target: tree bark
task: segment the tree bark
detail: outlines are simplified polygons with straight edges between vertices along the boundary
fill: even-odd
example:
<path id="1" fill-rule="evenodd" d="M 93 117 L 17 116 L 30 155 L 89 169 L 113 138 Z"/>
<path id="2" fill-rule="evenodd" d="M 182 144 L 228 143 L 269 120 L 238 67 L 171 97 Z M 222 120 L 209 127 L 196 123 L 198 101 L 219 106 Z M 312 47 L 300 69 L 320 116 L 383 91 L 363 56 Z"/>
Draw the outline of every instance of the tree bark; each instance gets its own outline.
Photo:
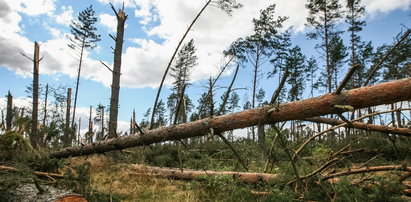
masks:
<path id="1" fill-rule="evenodd" d="M 39 60 L 40 62 L 39 55 L 39 45 L 36 41 L 34 47 L 34 57 L 33 61 L 34 65 L 33 74 L 33 98 L 32 117 L 32 121 L 31 130 L 30 141 L 33 147 L 35 148 L 39 148 L 40 146 L 40 142 L 42 142 L 40 139 L 38 132 L 38 100 L 39 80 Z"/>
<path id="2" fill-rule="evenodd" d="M 331 174 L 325 176 L 320 180 L 324 181 L 325 180 L 334 178 L 347 175 L 363 173 L 371 172 L 386 171 L 396 170 L 408 172 L 411 172 L 411 167 L 409 167 L 402 165 L 388 165 L 384 166 L 366 167 L 363 168 L 353 169 L 345 171 L 343 171 Z"/>
<path id="3" fill-rule="evenodd" d="M 341 110 L 334 107 L 334 105 L 349 105 L 356 109 L 407 100 L 411 100 L 411 78 L 388 82 L 376 85 L 359 88 L 343 92 L 339 95 L 333 94 L 329 94 L 309 99 L 283 104 L 277 107 L 271 105 L 267 105 L 244 111 L 204 119 L 192 122 L 147 131 L 144 136 L 138 134 L 97 142 L 93 144 L 82 146 L 66 148 L 51 154 L 51 157 L 64 158 L 71 156 L 78 156 L 96 153 L 102 153 L 114 150 L 120 150 L 125 148 L 146 145 L 154 143 L 207 135 L 212 127 L 215 133 L 262 124 L 267 124 L 291 120 L 304 119 L 306 118 L 341 112 Z"/>
<path id="4" fill-rule="evenodd" d="M 65 127 L 64 136 L 64 145 L 67 146 L 71 146 L 71 139 L 70 120 L 70 116 L 71 98 L 71 88 L 68 88 L 67 95 L 66 113 Z"/>
<path id="5" fill-rule="evenodd" d="M 114 61 L 112 77 L 111 94 L 110 107 L 109 124 L 109 128 L 108 139 L 117 137 L 117 125 L 118 111 L 119 95 L 120 87 L 121 65 L 121 61 L 123 42 L 125 22 L 128 16 L 124 12 L 124 7 L 117 13 L 112 5 L 112 8 L 116 14 L 117 22 L 117 33 L 115 42 Z"/>
<path id="6" fill-rule="evenodd" d="M 182 180 L 201 180 L 208 176 L 215 176 L 220 175 L 227 176 L 231 176 L 235 179 L 241 182 L 250 183 L 269 182 L 277 178 L 279 176 L 276 174 L 254 173 L 244 172 L 222 171 L 202 170 L 197 170 L 174 168 L 165 168 L 146 166 L 137 165 L 133 165 L 133 169 L 140 173 L 143 175 L 150 175 L 156 177 L 168 178 Z"/>
<path id="7" fill-rule="evenodd" d="M 370 124 L 356 122 L 353 122 L 344 127 L 360 129 L 370 131 L 374 131 L 386 133 L 396 134 L 404 136 L 411 137 L 411 129 L 407 128 L 398 128 L 386 126 Z M 319 117 L 314 117 L 310 118 L 307 118 L 303 120 L 318 123 L 323 123 L 333 125 L 339 125 L 344 123 L 346 122 L 336 119 L 327 118 Z"/>
<path id="8" fill-rule="evenodd" d="M 43 127 L 47 126 L 46 125 L 47 113 L 47 108 L 48 96 L 48 92 L 49 86 L 50 85 L 46 84 L 45 99 L 44 110 L 43 123 Z"/>
<path id="9" fill-rule="evenodd" d="M 7 97 L 7 104 L 6 121 L 6 131 L 10 131 L 12 127 L 13 111 L 12 113 L 13 109 L 13 105 L 12 103 L 13 101 L 13 97 L 10 92 L 9 90 Z"/>

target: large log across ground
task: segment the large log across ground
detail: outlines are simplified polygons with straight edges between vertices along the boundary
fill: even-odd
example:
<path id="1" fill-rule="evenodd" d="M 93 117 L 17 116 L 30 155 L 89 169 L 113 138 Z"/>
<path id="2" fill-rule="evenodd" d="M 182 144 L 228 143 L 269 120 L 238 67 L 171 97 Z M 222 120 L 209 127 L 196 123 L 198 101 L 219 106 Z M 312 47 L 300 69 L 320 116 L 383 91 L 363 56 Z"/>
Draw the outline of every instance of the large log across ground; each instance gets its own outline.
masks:
<path id="1" fill-rule="evenodd" d="M 52 153 L 50 157 L 63 158 L 74 156 L 88 155 L 95 153 L 102 153 L 114 150 L 118 150 L 131 147 L 147 145 L 160 142 L 172 140 L 176 140 L 205 135 L 214 130 L 215 133 L 262 124 L 301 119 L 341 112 L 333 106 L 338 105 L 350 105 L 356 109 L 407 100 L 411 100 L 411 78 L 404 79 L 393 81 L 346 91 L 338 95 L 333 93 L 314 98 L 283 104 L 278 107 L 268 105 L 252 109 L 182 124 L 165 127 L 147 131 L 144 135 L 136 134 L 97 142 L 83 146 L 69 147 L 56 152 Z"/>
<path id="2" fill-rule="evenodd" d="M 150 176 L 162 178 L 166 178 L 178 180 L 204 180 L 205 177 L 212 176 L 229 176 L 241 182 L 249 183 L 268 182 L 272 181 L 278 178 L 278 174 L 256 173 L 246 172 L 224 171 L 202 170 L 183 169 L 177 168 L 165 168 L 150 166 L 146 166 L 134 164 L 132 168 L 134 172 L 131 172 L 136 175 Z"/>

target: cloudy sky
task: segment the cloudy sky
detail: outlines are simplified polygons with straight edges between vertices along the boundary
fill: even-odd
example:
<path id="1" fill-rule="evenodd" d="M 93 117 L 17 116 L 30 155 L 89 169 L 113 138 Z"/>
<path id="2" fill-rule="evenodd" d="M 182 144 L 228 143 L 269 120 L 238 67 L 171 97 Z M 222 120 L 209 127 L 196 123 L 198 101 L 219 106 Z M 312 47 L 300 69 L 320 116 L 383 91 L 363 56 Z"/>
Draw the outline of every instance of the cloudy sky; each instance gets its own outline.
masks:
<path id="1" fill-rule="evenodd" d="M 39 42 L 41 55 L 45 57 L 40 64 L 40 83 L 54 85 L 62 84 L 74 88 L 78 62 L 76 55 L 68 48 L 66 36 L 69 32 L 70 21 L 77 18 L 78 13 L 92 4 L 98 20 L 96 26 L 102 39 L 95 50 L 86 50 L 84 64 L 82 68 L 78 102 L 78 114 L 86 119 L 88 106 L 95 106 L 100 103 L 108 105 L 110 93 L 111 73 L 99 63 L 99 59 L 112 66 L 113 57 L 110 47 L 115 45 L 107 34 L 115 35 L 116 21 L 114 14 L 109 5 L 110 1 L 119 9 L 123 0 L 73 0 L 69 1 L 53 0 L 0 0 L 0 94 L 3 98 L 9 89 L 15 97 L 21 100 L 16 103 L 26 103 L 24 89 L 31 83 L 32 62 L 20 54 L 21 52 L 31 57 L 35 40 Z M 143 112 L 153 105 L 155 94 L 164 70 L 178 42 L 185 30 L 206 1 L 201 0 L 125 0 L 125 12 L 129 18 L 126 23 L 122 70 L 119 118 L 124 129 L 134 108 L 140 120 Z M 276 11 L 279 16 L 289 16 L 285 26 L 293 26 L 293 45 L 300 45 L 307 56 L 316 54 L 313 48 L 316 42 L 305 39 L 305 20 L 307 13 L 304 0 L 237 0 L 245 6 L 229 16 L 215 6 L 208 7 L 194 26 L 187 39 L 193 38 L 197 48 L 198 64 L 190 75 L 193 83 L 189 90 L 195 102 L 201 93 L 206 79 L 217 74 L 219 66 L 225 61 L 221 53 L 236 39 L 251 33 L 251 20 L 258 16 L 260 10 L 273 3 L 277 4 Z M 362 0 L 367 10 L 367 25 L 362 34 L 363 39 L 373 41 L 375 45 L 390 44 L 394 36 L 405 27 L 411 27 L 411 0 Z M 260 84 L 270 95 L 275 89 L 276 82 L 264 79 Z M 246 81 L 251 81 L 250 74 L 244 70 L 240 75 L 241 82 L 237 87 L 247 87 Z M 228 81 L 232 71 L 228 71 L 222 81 Z M 166 98 L 169 92 L 166 88 L 162 93 L 162 99 Z M 248 97 L 244 91 L 242 98 Z M 0 107 L 5 100 L 0 99 Z M 340 25 L 341 30 L 346 26 Z"/>

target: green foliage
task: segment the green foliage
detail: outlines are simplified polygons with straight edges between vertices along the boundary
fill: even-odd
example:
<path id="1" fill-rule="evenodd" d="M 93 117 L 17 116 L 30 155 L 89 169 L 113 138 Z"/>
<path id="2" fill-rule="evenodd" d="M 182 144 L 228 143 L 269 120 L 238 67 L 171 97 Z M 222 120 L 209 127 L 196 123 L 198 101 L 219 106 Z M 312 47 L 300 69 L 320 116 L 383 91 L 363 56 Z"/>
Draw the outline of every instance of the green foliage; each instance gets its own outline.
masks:
<path id="1" fill-rule="evenodd" d="M 29 142 L 20 134 L 10 131 L 0 135 L 0 161 L 20 161 L 25 160 L 34 153 L 34 151 Z"/>
<path id="2" fill-rule="evenodd" d="M 366 201 L 366 198 L 361 189 L 361 188 L 352 185 L 349 179 L 345 177 L 344 177 L 340 179 L 340 180 L 335 186 L 335 192 L 337 201 L 341 202 L 350 201 Z"/>

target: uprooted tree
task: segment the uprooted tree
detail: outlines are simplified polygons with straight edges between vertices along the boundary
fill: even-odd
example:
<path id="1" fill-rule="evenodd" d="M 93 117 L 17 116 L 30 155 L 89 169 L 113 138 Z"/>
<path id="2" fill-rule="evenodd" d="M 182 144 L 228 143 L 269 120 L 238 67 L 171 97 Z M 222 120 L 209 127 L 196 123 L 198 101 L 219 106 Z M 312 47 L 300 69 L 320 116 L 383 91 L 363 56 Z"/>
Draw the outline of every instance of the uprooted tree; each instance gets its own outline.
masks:
<path id="1" fill-rule="evenodd" d="M 172 140 L 178 140 L 191 137 L 202 136 L 212 133 L 218 133 L 230 130 L 263 124 L 273 123 L 291 120 L 303 119 L 318 116 L 335 113 L 339 114 L 345 111 L 336 106 L 346 105 L 356 109 L 407 100 L 411 100 L 411 78 L 405 78 L 405 79 L 388 82 L 341 92 L 340 94 L 334 93 L 327 94 L 322 96 L 304 100 L 287 103 L 278 106 L 272 105 L 268 105 L 240 112 L 213 117 L 187 123 L 165 127 L 148 131 L 143 134 L 138 133 L 131 136 L 125 136 L 98 142 L 82 146 L 65 148 L 52 154 L 51 157 L 60 158 L 65 158 L 71 156 L 78 156 L 96 153 L 100 153 L 132 147 L 147 145 L 154 143 Z"/>

